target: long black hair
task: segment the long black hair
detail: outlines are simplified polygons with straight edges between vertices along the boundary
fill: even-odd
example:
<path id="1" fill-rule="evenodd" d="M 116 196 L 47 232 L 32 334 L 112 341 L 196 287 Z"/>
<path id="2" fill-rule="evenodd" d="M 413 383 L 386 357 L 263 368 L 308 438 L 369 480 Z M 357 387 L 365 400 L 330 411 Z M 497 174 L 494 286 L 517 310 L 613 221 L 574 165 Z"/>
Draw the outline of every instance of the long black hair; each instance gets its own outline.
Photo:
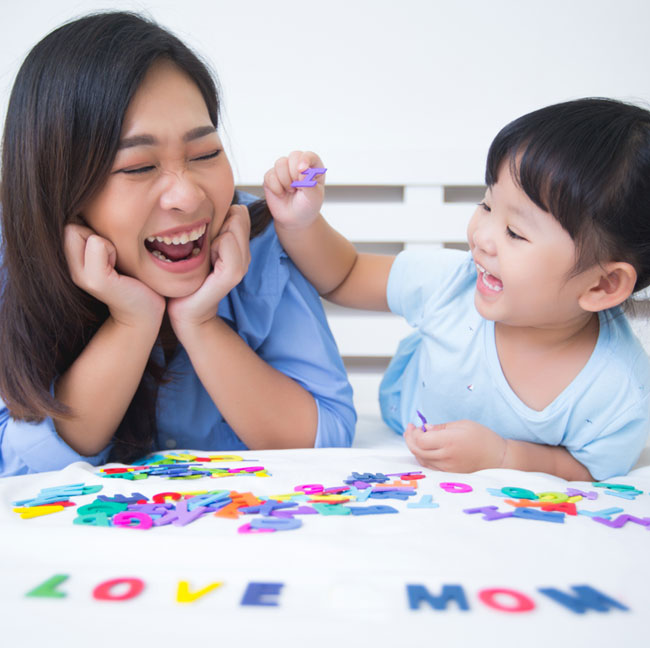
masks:
<path id="1" fill-rule="evenodd" d="M 504 162 L 508 162 L 513 178 L 534 203 L 554 216 L 576 243 L 578 256 L 574 272 L 578 272 L 594 264 L 610 261 L 624 261 L 632 264 L 637 273 L 635 291 L 650 285 L 650 112 L 638 106 L 610 99 L 586 98 L 549 106 L 520 117 L 506 126 L 498 133 L 489 150 L 486 168 L 486 182 L 489 187 L 495 183 Z"/>
<path id="2" fill-rule="evenodd" d="M 35 422 L 48 416 L 67 417 L 71 412 L 50 393 L 53 382 L 66 371 L 108 316 L 108 307 L 75 286 L 70 277 L 64 253 L 63 235 L 66 223 L 78 221 L 83 208 L 105 184 L 117 151 L 126 109 L 149 69 L 156 60 L 166 59 L 174 63 L 192 79 L 201 92 L 214 127 L 219 125 L 219 96 L 217 84 L 207 65 L 174 35 L 146 18 L 125 11 L 89 15 L 57 28 L 34 47 L 19 70 L 11 95 L 4 129 L 1 200 L 2 206 L 2 299 L 0 303 L 0 394 L 14 418 Z M 155 405 L 157 390 L 166 369 L 150 360 L 132 401 L 114 437 L 112 459 L 128 461 L 149 451 L 156 436 Z M 263 200 L 251 206 L 251 237 L 261 232 L 271 220 Z"/>

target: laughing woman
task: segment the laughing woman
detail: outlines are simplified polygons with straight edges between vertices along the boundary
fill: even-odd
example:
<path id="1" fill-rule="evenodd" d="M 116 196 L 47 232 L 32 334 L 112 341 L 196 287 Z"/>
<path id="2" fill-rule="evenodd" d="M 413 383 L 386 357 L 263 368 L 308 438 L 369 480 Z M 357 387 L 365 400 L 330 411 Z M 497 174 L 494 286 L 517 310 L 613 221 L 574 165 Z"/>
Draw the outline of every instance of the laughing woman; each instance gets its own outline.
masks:
<path id="1" fill-rule="evenodd" d="M 106 13 L 86 17 L 59 28 L 37 44 L 24 62 L 13 88 L 4 131 L 2 191 L 2 299 L 0 305 L 0 472 L 2 476 L 59 469 L 78 459 L 98 464 L 111 460 L 128 462 L 156 449 L 184 448 L 218 450 L 351 445 L 355 420 L 351 389 L 317 295 L 280 248 L 266 204 L 235 191 L 232 171 L 218 135 L 219 103 L 215 84 L 205 65 L 176 37 L 148 20 L 129 13 Z"/>

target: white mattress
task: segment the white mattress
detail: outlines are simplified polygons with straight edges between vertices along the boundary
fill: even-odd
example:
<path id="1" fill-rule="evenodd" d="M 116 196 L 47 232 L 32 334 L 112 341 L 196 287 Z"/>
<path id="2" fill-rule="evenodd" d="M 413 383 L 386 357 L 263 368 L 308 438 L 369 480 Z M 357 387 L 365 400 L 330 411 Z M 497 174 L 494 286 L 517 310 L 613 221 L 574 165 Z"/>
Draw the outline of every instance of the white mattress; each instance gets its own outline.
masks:
<path id="1" fill-rule="evenodd" d="M 100 495 L 139 493 L 149 498 L 159 492 L 225 489 L 265 496 L 288 493 L 301 484 L 341 485 L 353 473 L 395 473 L 421 470 L 401 441 L 374 417 L 362 414 L 355 448 L 245 452 L 238 455 L 266 468 L 271 477 L 235 476 L 222 479 L 175 480 L 155 477 L 134 481 L 104 478 L 90 465 L 78 462 L 59 472 L 0 479 L 0 603 L 3 646 L 195 645 L 346 646 L 497 646 L 646 646 L 650 603 L 650 527 L 632 522 L 613 529 L 585 515 L 567 516 L 559 523 L 511 517 L 490 522 L 463 510 L 494 505 L 501 511 L 515 510 L 486 489 L 518 486 L 538 493 L 572 488 L 599 494 L 597 499 L 576 502 L 577 510 L 595 511 L 615 507 L 650 523 L 650 462 L 640 465 L 626 479 L 610 480 L 644 491 L 631 501 L 586 483 L 569 483 L 547 475 L 497 469 L 462 476 L 426 470 L 410 500 L 371 500 L 351 506 L 390 505 L 399 513 L 378 515 L 303 515 L 300 529 L 245 535 L 237 529 L 259 515 L 225 520 L 209 514 L 185 526 L 167 525 L 146 530 L 74 525 L 75 508 L 26 520 L 12 510 L 14 502 L 35 497 L 43 488 L 78 483 L 103 486 Z M 576 597 L 575 586 L 587 586 L 607 599 L 604 612 L 589 609 L 580 614 L 539 590 L 550 589 Z M 416 610 L 409 607 L 409 589 L 437 596 L 456 593 L 442 610 L 423 601 Z M 92 595 L 98 586 L 108 598 L 135 593 L 135 582 L 145 585 L 141 593 L 123 601 L 97 599 Z M 66 596 L 26 596 L 31 590 L 59 575 L 49 592 Z M 431 494 L 438 508 L 412 508 L 407 505 Z M 448 493 L 440 483 L 466 483 L 472 492 Z M 72 498 L 78 506 L 94 501 L 96 494 Z M 209 465 L 236 468 L 254 464 L 234 461 Z M 255 583 L 267 583 L 272 593 L 261 595 Z M 177 601 L 185 586 L 193 602 Z M 111 588 L 109 580 L 134 579 Z M 222 585 L 200 595 L 201 590 L 216 582 Z M 250 605 L 241 604 L 247 592 Z"/>

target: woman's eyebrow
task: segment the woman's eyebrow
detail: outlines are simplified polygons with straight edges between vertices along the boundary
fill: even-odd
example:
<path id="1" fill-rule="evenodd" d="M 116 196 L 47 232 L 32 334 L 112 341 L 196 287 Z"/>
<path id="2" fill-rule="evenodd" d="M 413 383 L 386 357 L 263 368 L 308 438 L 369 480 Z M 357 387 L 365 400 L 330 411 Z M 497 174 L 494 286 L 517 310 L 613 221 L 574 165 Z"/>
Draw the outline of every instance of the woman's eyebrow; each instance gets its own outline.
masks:
<path id="1" fill-rule="evenodd" d="M 151 146 L 157 143 L 157 139 L 150 135 L 135 135 L 137 136 L 128 137 L 121 140 L 118 145 L 118 150 L 140 146 Z"/>
<path id="2" fill-rule="evenodd" d="M 122 139 L 119 143 L 118 150 L 140 146 L 155 146 L 159 141 L 153 135 L 143 134 L 141 135 L 136 135 Z M 216 132 L 216 128 L 212 125 L 207 125 L 194 128 L 184 134 L 182 138 L 185 143 L 195 140 Z"/>
<path id="3" fill-rule="evenodd" d="M 216 132 L 216 127 L 213 125 L 202 126 L 192 129 L 186 133 L 183 137 L 183 141 L 187 143 L 196 139 L 198 139 Z"/>

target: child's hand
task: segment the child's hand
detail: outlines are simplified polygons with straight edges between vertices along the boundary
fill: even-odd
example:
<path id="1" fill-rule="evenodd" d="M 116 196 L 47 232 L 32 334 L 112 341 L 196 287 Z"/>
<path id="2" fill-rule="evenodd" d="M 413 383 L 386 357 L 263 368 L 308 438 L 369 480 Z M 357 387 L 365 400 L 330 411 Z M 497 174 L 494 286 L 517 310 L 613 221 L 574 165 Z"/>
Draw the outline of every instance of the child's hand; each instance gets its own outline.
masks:
<path id="1" fill-rule="evenodd" d="M 213 268 L 197 291 L 189 296 L 169 299 L 167 309 L 171 324 L 180 340 L 188 330 L 216 317 L 219 302 L 240 282 L 246 273 L 250 262 L 249 238 L 250 234 L 250 220 L 247 208 L 242 205 L 232 205 L 218 234 L 211 243 L 210 251 Z"/>
<path id="2" fill-rule="evenodd" d="M 161 321 L 165 310 L 165 299 L 140 281 L 117 272 L 115 266 L 117 256 L 115 246 L 109 241 L 99 236 L 91 229 L 85 226 L 74 224 L 67 224 L 64 231 L 64 251 L 72 281 L 80 288 L 108 306 L 113 319 L 130 326 Z"/>
<path id="3" fill-rule="evenodd" d="M 287 229 L 300 229 L 311 224 L 319 214 L 324 198 L 324 175 L 318 175 L 315 179 L 317 183 L 312 187 L 296 188 L 291 186 L 292 182 L 303 178 L 301 172 L 309 168 L 322 168 L 323 164 L 320 158 L 314 153 L 310 152 L 294 151 L 289 156 L 278 159 L 273 167 L 264 175 L 264 188 L 266 201 L 276 223 Z"/>
<path id="4" fill-rule="evenodd" d="M 404 433 L 406 444 L 421 465 L 445 472 L 466 473 L 489 468 L 502 468 L 508 442 L 490 429 L 474 421 L 461 420 L 453 422 L 435 425 L 425 424 L 426 432 L 410 423 Z"/>

